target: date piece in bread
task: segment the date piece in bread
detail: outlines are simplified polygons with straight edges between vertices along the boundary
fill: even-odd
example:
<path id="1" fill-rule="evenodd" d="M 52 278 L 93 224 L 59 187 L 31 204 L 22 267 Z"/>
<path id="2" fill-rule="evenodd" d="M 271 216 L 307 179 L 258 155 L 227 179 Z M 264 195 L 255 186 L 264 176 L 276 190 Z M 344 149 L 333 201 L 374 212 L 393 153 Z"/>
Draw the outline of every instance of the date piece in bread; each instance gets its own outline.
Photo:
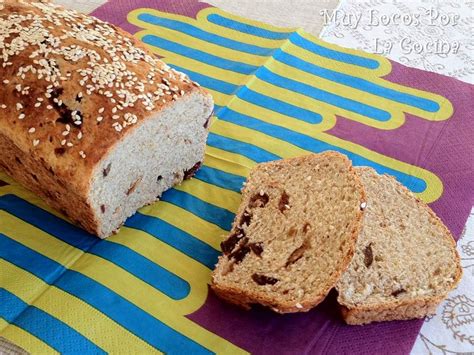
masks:
<path id="1" fill-rule="evenodd" d="M 459 282 L 462 272 L 459 258 L 452 235 L 432 210 L 392 177 L 387 175 L 379 175 L 371 168 L 355 168 L 365 187 L 367 202 L 362 231 L 359 236 L 355 255 L 349 267 L 337 284 L 338 301 L 341 305 L 344 319 L 350 324 L 363 324 L 376 321 L 399 320 L 423 317 L 435 311 L 436 307 Z"/>
<path id="2" fill-rule="evenodd" d="M 0 10 L 0 168 L 40 196 L 49 204 L 91 233 L 103 238 L 116 231 L 137 209 L 158 199 L 164 191 L 193 174 L 202 161 L 208 132 L 207 126 L 213 107 L 212 97 L 185 75 L 175 71 L 149 53 L 147 49 L 130 35 L 116 27 L 89 16 L 48 3 L 5 0 Z"/>
<path id="3" fill-rule="evenodd" d="M 361 227 L 365 197 L 363 187 L 348 158 L 336 152 L 326 152 L 321 154 L 315 154 L 257 165 L 251 172 L 242 194 L 242 201 L 229 236 L 221 245 L 223 252 L 213 273 L 211 287 L 222 298 L 247 309 L 256 303 L 272 308 L 276 312 L 285 313 L 307 311 L 322 301 L 347 267 L 354 253 L 356 240 Z"/>

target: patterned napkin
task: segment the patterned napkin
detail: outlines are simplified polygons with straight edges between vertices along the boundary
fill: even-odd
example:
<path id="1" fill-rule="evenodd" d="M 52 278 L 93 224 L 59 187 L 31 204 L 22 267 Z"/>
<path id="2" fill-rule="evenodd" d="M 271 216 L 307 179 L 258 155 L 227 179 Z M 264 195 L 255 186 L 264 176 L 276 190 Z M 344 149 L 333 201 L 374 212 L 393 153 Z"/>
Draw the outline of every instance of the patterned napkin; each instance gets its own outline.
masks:
<path id="1" fill-rule="evenodd" d="M 391 174 L 431 205 L 456 237 L 460 235 L 474 198 L 472 101 L 472 86 L 449 78 L 405 67 L 378 56 L 338 47 L 321 41 L 297 29 L 277 28 L 234 16 L 196 1 L 115 0 L 98 9 L 94 14 L 133 33 L 172 66 L 187 73 L 212 92 L 217 105 L 204 165 L 195 178 L 165 193 L 160 202 L 144 208 L 128 221 L 119 234 L 102 242 L 71 225 L 34 196 L 3 175 L 7 185 L 0 187 L 0 297 L 0 335 L 33 352 L 51 351 L 85 353 L 115 352 L 224 353 L 409 353 L 422 321 L 390 322 L 359 327 L 345 325 L 338 314 L 333 293 L 319 306 L 308 313 L 282 316 L 260 309 L 245 312 L 221 302 L 208 289 L 210 273 L 219 253 L 219 241 L 229 228 L 239 201 L 239 190 L 250 168 L 258 162 L 332 149 L 348 154 L 356 165 L 370 165 L 380 172 Z"/>

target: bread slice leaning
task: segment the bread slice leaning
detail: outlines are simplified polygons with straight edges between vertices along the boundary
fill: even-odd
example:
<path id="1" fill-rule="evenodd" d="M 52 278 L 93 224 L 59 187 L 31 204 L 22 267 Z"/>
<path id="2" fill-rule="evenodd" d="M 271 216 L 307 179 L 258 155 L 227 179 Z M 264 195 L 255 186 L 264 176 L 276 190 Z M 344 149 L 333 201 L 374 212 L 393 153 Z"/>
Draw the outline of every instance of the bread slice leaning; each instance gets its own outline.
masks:
<path id="1" fill-rule="evenodd" d="M 355 168 L 363 183 L 367 196 L 367 204 L 362 232 L 359 236 L 356 253 L 349 267 L 337 284 L 338 301 L 342 308 L 343 317 L 348 324 L 363 324 L 376 321 L 399 320 L 423 317 L 435 311 L 436 307 L 459 282 L 462 272 L 459 258 L 452 235 L 432 210 L 392 177 L 387 175 L 379 175 L 371 168 Z"/>
<path id="2" fill-rule="evenodd" d="M 211 287 L 222 298 L 248 309 L 255 303 L 261 304 L 281 313 L 307 311 L 322 301 L 347 267 L 354 253 L 356 240 L 360 230 L 363 213 L 360 206 L 366 201 L 363 187 L 348 158 L 336 152 L 321 153 L 257 165 L 251 172 L 242 194 L 242 200 L 229 236 L 221 245 L 223 252 L 213 273 Z"/>

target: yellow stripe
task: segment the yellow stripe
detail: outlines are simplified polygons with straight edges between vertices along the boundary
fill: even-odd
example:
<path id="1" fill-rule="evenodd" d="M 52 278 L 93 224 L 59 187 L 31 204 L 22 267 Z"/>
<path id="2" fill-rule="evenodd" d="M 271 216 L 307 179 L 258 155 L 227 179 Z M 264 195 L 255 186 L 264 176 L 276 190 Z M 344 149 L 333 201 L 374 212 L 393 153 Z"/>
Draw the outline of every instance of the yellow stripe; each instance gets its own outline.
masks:
<path id="1" fill-rule="evenodd" d="M 436 102 L 440 105 L 440 110 L 433 112 L 426 111 L 418 108 L 378 96 L 365 91 L 356 89 L 344 84 L 339 84 L 330 80 L 314 75 L 308 73 L 295 67 L 290 66 L 272 58 L 265 64 L 272 72 L 290 79 L 298 81 L 314 87 L 376 107 L 388 110 L 388 108 L 395 109 L 413 114 L 425 119 L 437 121 L 446 119 L 450 117 L 452 112 L 449 106 L 443 107 L 447 105 L 445 98 L 439 95 L 393 83 L 376 76 L 374 72 L 360 78 L 368 81 L 385 88 L 391 89 L 397 92 L 408 94 Z M 294 55 L 302 50 L 298 48 L 294 48 L 294 50 L 288 53 Z M 357 77 L 357 73 L 352 72 L 351 76 Z M 312 62 L 319 66 L 320 62 Z M 332 70 L 340 72 L 337 68 Z"/>
<path id="2" fill-rule="evenodd" d="M 155 204 L 145 207 L 140 210 L 140 213 L 161 219 L 166 222 L 197 238 L 217 250 L 220 250 L 220 246 L 221 236 L 227 234 L 227 231 L 212 223 L 206 221 L 186 210 L 172 204 L 162 201 Z"/>
<path id="3" fill-rule="evenodd" d="M 240 202 L 240 194 L 230 190 L 196 179 L 192 179 L 187 181 L 176 187 L 177 190 L 185 192 L 198 198 L 206 202 L 235 213 Z"/>
<path id="4" fill-rule="evenodd" d="M 241 168 L 235 168 L 239 171 L 243 171 L 243 173 L 237 173 L 243 176 L 247 176 L 249 174 L 244 172 L 247 171 L 257 164 L 256 162 L 250 159 L 243 155 L 226 151 L 221 149 L 209 146 L 206 146 L 206 155 L 229 163 L 241 165 Z"/>
<path id="5" fill-rule="evenodd" d="M 382 56 L 358 50 L 343 47 L 323 41 L 299 28 L 296 32 L 302 37 L 309 41 L 326 48 L 334 50 L 338 52 L 350 54 L 360 57 L 373 60 L 379 63 L 378 68 L 374 69 L 367 68 L 323 57 L 297 46 L 290 42 L 286 42 L 284 47 L 282 49 L 286 51 L 295 48 L 299 58 L 312 62 L 320 63 L 324 66 L 328 65 L 327 69 L 331 69 L 348 74 L 364 77 L 368 74 L 369 75 L 384 76 L 391 72 L 392 67 L 390 61 L 386 58 Z M 303 52 L 299 52 L 300 49 Z"/>
<path id="6" fill-rule="evenodd" d="M 417 195 L 427 203 L 433 202 L 441 196 L 443 190 L 443 186 L 441 180 L 436 175 L 431 172 L 413 165 L 408 164 L 384 155 L 377 153 L 357 144 L 337 138 L 329 134 L 320 131 L 315 137 L 318 139 L 349 151 L 382 165 L 409 175 L 415 176 L 426 181 L 427 186 L 425 190 Z M 224 121 L 218 121 L 213 128 L 214 132 L 233 139 L 250 143 L 282 157 L 291 157 L 306 154 L 309 152 L 290 143 L 273 137 L 269 135 Z"/>
<path id="7" fill-rule="evenodd" d="M 160 249 L 149 245 L 149 249 L 153 251 L 153 262 L 161 265 L 161 258 L 167 257 L 172 259 L 171 264 L 163 266 L 172 272 L 179 271 L 187 274 L 183 278 L 189 282 L 191 287 L 190 294 L 185 299 L 176 301 L 171 299 L 146 283 L 112 263 L 97 256 L 85 253 L 72 264 L 68 261 L 68 268 L 87 276 L 112 290 L 140 308 L 182 334 L 194 340 L 214 352 L 229 351 L 239 352 L 240 349 L 226 340 L 210 332 L 184 317 L 200 308 L 205 302 L 208 291 L 207 287 L 210 277 L 210 270 L 198 262 L 181 253 L 172 247 L 160 242 Z M 5 223 L 0 226 L 0 230 L 7 235 L 14 235 L 17 241 L 34 250 L 64 265 L 64 249 L 69 249 L 68 254 L 73 254 L 76 249 L 52 237 L 40 230 L 24 223 L 20 223 L 18 219 L 4 212 L 0 212 L 0 216 Z M 124 228 L 120 234 L 120 238 L 126 238 L 127 233 L 131 233 L 127 240 L 136 240 L 145 234 L 132 229 Z M 110 275 L 121 275 L 111 279 Z M 154 239 L 155 243 L 160 241 Z"/>
<path id="8" fill-rule="evenodd" d="M 214 54 L 217 53 L 220 58 L 235 61 L 237 57 L 239 62 L 259 67 L 264 64 L 268 57 L 259 56 L 236 50 L 209 42 L 190 36 L 183 32 L 169 29 L 165 27 L 158 26 L 141 21 L 137 19 L 135 23 L 137 26 L 145 29 L 134 35 L 142 39 L 147 35 L 156 36 L 175 43 L 180 44 L 192 49 L 200 51 L 204 49 L 206 53 Z M 156 31 L 159 27 L 159 32 Z"/>
<path id="9" fill-rule="evenodd" d="M 197 16 L 197 21 L 189 17 L 159 11 L 154 9 L 146 8 L 141 8 L 132 11 L 128 14 L 127 19 L 130 23 L 134 24 L 138 22 L 138 16 L 145 13 L 154 15 L 160 17 L 170 19 L 195 26 L 202 29 L 226 38 L 234 39 L 236 32 L 233 30 L 213 24 L 207 21 L 208 14 L 216 13 L 217 14 L 228 15 L 227 13 L 221 12 L 217 9 L 213 11 L 212 8 L 201 10 Z M 239 32 L 239 41 L 243 43 L 260 46 L 266 48 L 278 48 L 287 40 L 276 40 L 263 38 L 253 35 Z M 289 29 L 285 29 L 281 32 L 287 32 Z"/>
<path id="10" fill-rule="evenodd" d="M 0 260 L 0 267 L 6 275 L 11 275 L 11 280 L 4 285 L 5 289 L 14 294 L 25 302 L 31 304 L 54 317 L 60 320 L 78 332 L 108 353 L 118 353 L 126 349 L 132 353 L 159 353 L 155 348 L 128 331 L 118 324 L 85 302 L 54 286 L 50 286 L 43 281 L 32 274 L 4 260 Z M 30 298 L 31 292 L 35 292 L 38 298 L 34 299 Z M 41 350 L 35 346 L 32 352 L 37 353 Z"/>
<path id="11" fill-rule="evenodd" d="M 14 344 L 20 347 L 29 353 L 34 354 L 58 354 L 60 353 L 33 335 L 19 327 L 15 325 L 7 323 L 3 318 L 0 318 L 0 329 L 2 329 L 0 335 Z"/>
<path id="12" fill-rule="evenodd" d="M 206 154 L 204 161 L 204 165 L 213 168 L 227 172 L 236 175 L 240 176 L 245 177 L 249 174 L 249 168 L 246 167 L 233 161 L 226 160 L 209 154 Z M 208 147 L 208 151 L 212 149 L 212 147 Z"/>

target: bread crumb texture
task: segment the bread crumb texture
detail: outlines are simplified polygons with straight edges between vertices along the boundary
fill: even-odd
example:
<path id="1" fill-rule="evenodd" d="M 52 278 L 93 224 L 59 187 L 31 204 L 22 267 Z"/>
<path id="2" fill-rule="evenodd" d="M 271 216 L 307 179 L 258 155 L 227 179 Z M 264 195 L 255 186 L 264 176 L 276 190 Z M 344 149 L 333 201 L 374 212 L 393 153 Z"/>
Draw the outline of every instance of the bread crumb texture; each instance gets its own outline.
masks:
<path id="1" fill-rule="evenodd" d="M 343 313 L 349 323 L 368 323 L 373 321 L 416 318 L 422 317 L 434 311 L 436 306 L 458 282 L 461 276 L 461 268 L 454 240 L 448 230 L 432 210 L 392 177 L 387 175 L 380 175 L 370 168 L 356 168 L 365 188 L 367 196 L 367 204 L 362 231 L 359 237 L 355 254 L 348 269 L 342 276 L 337 285 L 339 303 L 344 306 Z"/>
<path id="2" fill-rule="evenodd" d="M 347 157 L 335 152 L 322 153 L 256 165 L 243 188 L 242 200 L 230 234 L 222 244 L 223 253 L 213 274 L 212 285 L 217 294 L 231 302 L 248 309 L 254 303 L 259 303 L 281 313 L 306 311 L 322 301 L 346 268 L 354 252 L 356 239 L 360 228 L 363 211 L 360 206 L 365 200 L 363 188 Z"/>
<path id="3" fill-rule="evenodd" d="M 148 53 L 144 46 L 131 36 L 115 26 L 89 16 L 50 3 L 7 0 L 0 3 L 0 92 L 0 132 L 8 137 L 17 137 L 16 144 L 25 152 L 39 153 L 55 169 L 60 161 L 61 169 L 74 168 L 78 157 L 90 161 L 82 163 L 93 166 L 117 139 L 117 135 L 121 135 L 155 111 L 193 90 L 198 86 L 184 74 L 174 70 Z"/>

